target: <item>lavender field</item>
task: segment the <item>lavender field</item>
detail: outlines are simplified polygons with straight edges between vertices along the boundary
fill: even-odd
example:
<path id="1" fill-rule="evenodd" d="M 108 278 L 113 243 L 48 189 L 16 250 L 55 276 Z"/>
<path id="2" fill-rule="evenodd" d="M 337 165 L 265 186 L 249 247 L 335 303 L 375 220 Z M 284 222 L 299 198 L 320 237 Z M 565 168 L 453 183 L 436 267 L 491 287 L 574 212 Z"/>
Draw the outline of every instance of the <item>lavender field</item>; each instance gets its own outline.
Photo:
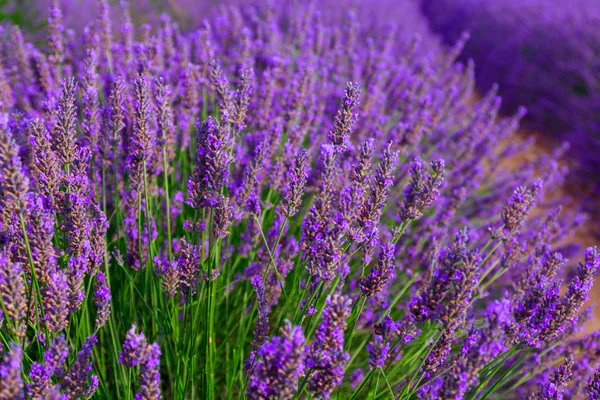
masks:
<path id="1" fill-rule="evenodd" d="M 574 57 L 568 66 L 585 76 L 589 103 L 572 94 L 573 81 L 544 79 L 516 57 L 517 70 L 507 73 L 506 56 L 490 57 L 480 49 L 523 39 L 543 23 L 496 38 L 483 1 L 469 0 L 465 10 L 450 0 L 191 1 L 27 0 L 0 4 L 0 400 L 310 399 L 600 399 L 600 331 L 594 333 L 594 279 L 600 264 L 600 252 L 581 237 L 582 230 L 597 232 L 599 155 L 594 149 L 599 127 L 600 65 Z M 521 130 L 521 122 L 547 139 L 543 152 Z M 591 30 L 585 55 L 600 58 L 599 37 Z M 579 10 L 595 17 L 600 9 L 589 2 Z M 560 25 L 580 39 L 576 25 Z M 545 13 L 546 22 L 561 13 Z M 556 46 L 558 56 L 569 52 Z"/>

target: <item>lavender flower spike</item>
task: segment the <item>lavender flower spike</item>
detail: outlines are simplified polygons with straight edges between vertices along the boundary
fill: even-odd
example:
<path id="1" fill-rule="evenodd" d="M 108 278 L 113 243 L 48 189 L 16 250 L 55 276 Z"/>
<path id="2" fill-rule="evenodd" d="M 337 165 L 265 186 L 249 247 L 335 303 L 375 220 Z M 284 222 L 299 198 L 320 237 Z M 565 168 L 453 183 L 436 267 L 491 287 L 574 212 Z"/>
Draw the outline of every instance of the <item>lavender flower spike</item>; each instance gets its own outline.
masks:
<path id="1" fill-rule="evenodd" d="M 293 398 L 298 386 L 298 379 L 305 371 L 304 335 L 300 327 L 294 326 L 287 320 L 285 325 L 281 330 L 281 336 L 272 338 L 271 341 L 265 343 L 258 351 L 257 360 L 253 372 L 248 381 L 247 396 L 252 400 L 269 398 L 286 400 Z"/>
<path id="2" fill-rule="evenodd" d="M 97 308 L 97 314 L 95 323 L 97 328 L 103 327 L 108 320 L 110 313 L 110 304 L 111 298 L 110 289 L 107 284 L 106 278 L 103 272 L 99 272 L 96 274 L 95 293 L 94 301 Z"/>
<path id="3" fill-rule="evenodd" d="M 438 195 L 444 178 L 445 161 L 441 160 L 432 161 L 431 166 L 433 171 L 433 175 L 426 175 L 423 169 L 421 160 L 417 158 L 410 167 L 411 180 L 406 192 L 406 198 L 400 213 L 400 218 L 402 222 L 417 219 L 421 217 L 424 210 L 430 207 L 433 202 Z"/>
<path id="4" fill-rule="evenodd" d="M 22 350 L 17 344 L 11 344 L 9 351 L 3 356 L 4 360 L 0 365 L 0 398 L 8 400 L 24 400 L 23 382 L 21 374 L 22 366 L 21 362 L 22 356 Z"/>
<path id="5" fill-rule="evenodd" d="M 588 395 L 587 400 L 596 400 L 600 399 L 600 368 L 594 372 L 594 375 L 590 379 L 588 385 L 584 388 Z"/>
<path id="6" fill-rule="evenodd" d="M 357 83 L 348 82 L 346 85 L 345 94 L 341 102 L 340 107 L 335 118 L 334 126 L 331 129 L 328 136 L 328 140 L 330 144 L 334 145 L 337 153 L 340 153 L 346 150 L 350 136 L 352 133 L 357 116 L 354 110 L 358 107 L 359 101 L 360 89 Z"/>
<path id="7" fill-rule="evenodd" d="M 92 370 L 92 363 L 91 359 L 93 346 L 98 342 L 96 336 L 89 336 L 78 353 L 76 359 L 69 369 L 63 381 L 63 384 L 66 392 L 70 398 L 90 398 L 93 394 L 98 384 L 97 377 L 91 376 L 89 375 Z M 92 383 L 87 384 L 88 377 Z"/>
<path id="8" fill-rule="evenodd" d="M 75 105 L 77 85 L 73 77 L 63 81 L 62 85 L 61 94 L 58 102 L 56 114 L 57 116 L 56 121 L 52 129 L 52 136 L 55 142 L 56 153 L 64 168 L 68 170 L 75 160 L 77 155 L 77 134 L 76 130 L 77 110 Z"/>
<path id="9" fill-rule="evenodd" d="M 341 385 L 345 370 L 346 363 L 349 359 L 349 353 L 344 350 L 344 332 L 346 328 L 346 321 L 350 314 L 353 301 L 348 297 L 336 292 L 329 297 L 323 312 L 322 322 L 315 334 L 315 338 L 306 361 L 306 365 L 310 374 L 308 378 L 308 389 L 312 396 L 328 398 L 333 390 Z"/>
<path id="10" fill-rule="evenodd" d="M 502 211 L 501 216 L 504 226 L 504 230 L 507 236 L 510 236 L 518 233 L 528 215 L 530 210 L 534 205 L 537 196 L 543 187 L 543 180 L 536 180 L 530 187 L 520 186 L 515 190 L 509 203 Z"/>
<path id="11" fill-rule="evenodd" d="M 161 352 L 159 346 L 155 343 L 147 346 L 144 352 L 144 360 L 140 368 L 140 373 L 139 380 L 140 388 L 135 395 L 134 400 L 159 400 L 163 397 L 160 388 L 160 358 Z"/>
<path id="12" fill-rule="evenodd" d="M 394 269 L 394 257 L 395 247 L 393 243 L 382 244 L 378 265 L 375 269 L 374 267 L 369 274 L 361 278 L 359 282 L 359 286 L 363 296 L 368 297 L 375 295 L 385 288 L 386 285 L 392 276 Z"/>
<path id="13" fill-rule="evenodd" d="M 3 226 L 0 229 L 6 229 L 15 215 L 25 209 L 27 204 L 25 195 L 29 190 L 29 183 L 28 179 L 22 170 L 22 164 L 18 155 L 18 147 L 11 133 L 0 123 L 0 222 Z"/>
<path id="14" fill-rule="evenodd" d="M 58 332 L 65 328 L 68 324 L 69 306 L 69 292 L 66 274 L 63 270 L 57 270 L 50 274 L 48 286 L 43 290 L 43 304 L 45 312 L 45 324 L 47 329 L 53 332 Z"/>
<path id="15" fill-rule="evenodd" d="M 65 53 L 63 40 L 64 30 L 62 15 L 58 0 L 51 0 L 50 12 L 48 19 L 48 38 L 49 48 L 51 53 L 50 58 L 51 63 L 57 72 L 59 71 L 64 61 Z"/>
<path id="16" fill-rule="evenodd" d="M 548 381 L 541 385 L 538 390 L 529 396 L 528 395 L 528 400 L 562 400 L 564 391 L 571 379 L 573 374 L 573 369 L 574 363 L 573 356 L 569 356 L 565 361 L 564 364 L 555 369 Z"/>
<path id="17" fill-rule="evenodd" d="M 229 202 L 229 198 L 221 195 L 219 198 L 216 208 L 214 209 L 213 230 L 213 235 L 215 239 L 223 239 L 229 235 L 228 228 L 232 221 L 233 217 L 233 209 Z"/>
<path id="18" fill-rule="evenodd" d="M 188 186 L 188 204 L 195 208 L 216 207 L 219 203 L 219 192 L 226 182 L 229 174 L 228 169 L 231 159 L 228 148 L 229 146 L 229 141 L 226 127 L 221 125 L 210 116 L 201 126 L 198 120 L 197 125 L 198 132 L 197 137 L 197 143 L 198 147 L 195 167 L 192 175 L 189 179 Z"/>
<path id="19" fill-rule="evenodd" d="M 308 174 L 308 163 L 306 151 L 302 151 L 295 157 L 294 165 L 288 175 L 289 179 L 286 184 L 285 193 L 282 202 L 282 207 L 285 216 L 290 217 L 296 214 L 298 208 L 301 204 L 302 197 Z"/>
<path id="20" fill-rule="evenodd" d="M 2 307 L 0 307 L 0 324 L 3 318 L 6 324 L 14 330 L 14 334 L 21 337 L 25 334 L 25 328 L 24 319 L 26 314 L 27 304 L 25 288 L 25 282 L 22 270 L 20 264 L 12 264 L 4 254 L 0 254 L 0 299 Z M 7 310 L 5 315 L 3 310 Z"/>
<path id="21" fill-rule="evenodd" d="M 123 351 L 119 353 L 119 362 L 124 365 L 131 368 L 143 362 L 144 358 L 144 352 L 147 346 L 147 342 L 143 333 L 136 334 L 136 326 L 132 325 L 131 329 L 127 332 L 126 339 L 123 345 Z"/>

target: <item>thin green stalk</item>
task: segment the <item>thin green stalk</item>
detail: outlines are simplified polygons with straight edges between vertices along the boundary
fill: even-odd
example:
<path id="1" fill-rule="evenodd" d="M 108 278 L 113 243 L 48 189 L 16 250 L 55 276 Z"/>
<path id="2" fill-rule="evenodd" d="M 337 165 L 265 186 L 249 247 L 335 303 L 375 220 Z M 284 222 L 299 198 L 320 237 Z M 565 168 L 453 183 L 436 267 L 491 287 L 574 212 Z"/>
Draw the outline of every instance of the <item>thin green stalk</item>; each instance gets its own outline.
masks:
<path id="1" fill-rule="evenodd" d="M 263 281 L 264 281 L 268 273 L 270 265 L 273 264 L 273 265 L 282 293 L 286 299 L 288 298 L 287 294 L 285 290 L 283 281 L 279 271 L 274 260 L 273 251 L 275 251 L 281 237 L 284 228 L 287 221 L 287 217 L 283 223 L 278 235 L 278 237 L 272 252 L 269 247 L 268 243 L 259 220 L 255 218 L 255 220 L 259 228 L 260 233 L 263 240 L 266 248 L 268 252 L 270 259 L 268 264 L 263 275 Z"/>

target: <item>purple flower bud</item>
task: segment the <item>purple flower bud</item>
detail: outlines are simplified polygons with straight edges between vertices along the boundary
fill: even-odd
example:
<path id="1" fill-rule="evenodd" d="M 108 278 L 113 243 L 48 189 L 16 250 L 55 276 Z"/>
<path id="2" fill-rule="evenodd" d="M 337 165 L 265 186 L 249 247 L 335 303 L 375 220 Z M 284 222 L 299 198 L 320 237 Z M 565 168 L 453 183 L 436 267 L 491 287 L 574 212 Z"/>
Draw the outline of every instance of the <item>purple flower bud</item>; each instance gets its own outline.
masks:
<path id="1" fill-rule="evenodd" d="M 411 165 L 410 169 L 411 179 L 410 183 L 406 191 L 406 198 L 400 212 L 400 220 L 403 222 L 420 218 L 424 210 L 429 208 L 439 193 L 440 188 L 443 182 L 445 164 L 443 160 L 436 160 L 431 163 L 433 174 L 429 175 L 424 172 L 420 158 L 416 160 Z"/>
<path id="2" fill-rule="evenodd" d="M 158 344 L 154 343 L 145 347 L 144 354 L 144 358 L 140 366 L 139 383 L 140 387 L 134 398 L 136 400 L 160 400 L 162 397 L 160 386 L 160 358 L 161 352 Z"/>
<path id="3" fill-rule="evenodd" d="M 18 148 L 10 132 L 0 123 L 0 193 L 3 193 L 0 197 L 0 221 L 3 230 L 13 222 L 13 217 L 26 208 L 27 203 L 26 194 L 29 190 L 29 180 L 23 172 L 22 164 L 18 154 Z"/>
<path id="4" fill-rule="evenodd" d="M 198 247 L 188 242 L 182 238 L 181 241 L 181 250 L 177 259 L 176 265 L 179 270 L 178 275 L 179 286 L 182 296 L 186 298 L 195 294 L 199 280 L 199 272 L 201 257 L 200 251 Z"/>
<path id="5" fill-rule="evenodd" d="M 600 399 L 600 369 L 595 371 L 593 376 L 590 378 L 588 383 L 585 389 L 588 395 L 587 399 L 590 400 Z"/>
<path id="6" fill-rule="evenodd" d="M 210 70 L 211 80 L 218 97 L 219 109 L 225 120 L 228 120 L 235 115 L 235 110 L 233 94 L 229 87 L 229 83 L 218 62 L 214 59 L 209 62 Z"/>
<path id="7" fill-rule="evenodd" d="M 33 151 L 32 176 L 35 181 L 35 185 L 41 194 L 45 196 L 48 200 L 58 197 L 57 192 L 61 177 L 61 172 L 59 168 L 56 154 L 52 149 L 52 139 L 48 131 L 42 121 L 37 118 L 31 122 L 30 129 L 30 143 Z"/>
<path id="8" fill-rule="evenodd" d="M 258 316 L 254 333 L 254 338 L 252 342 L 252 351 L 250 356 L 245 365 L 245 370 L 247 374 L 251 373 L 254 367 L 254 362 L 256 355 L 256 351 L 268 340 L 269 323 L 268 316 L 270 309 L 267 302 L 265 294 L 265 289 L 261 275 L 254 275 L 250 280 L 255 292 L 257 299 L 257 310 Z"/>
<path id="9" fill-rule="evenodd" d="M 0 314 L 5 322 L 17 336 L 22 337 L 25 333 L 25 328 L 24 319 L 26 314 L 27 306 L 24 275 L 21 266 L 10 262 L 6 255 L 0 253 L 0 295 L 3 307 L 0 308 Z"/>
<path id="10" fill-rule="evenodd" d="M 125 341 L 123 344 L 123 351 L 119 353 L 119 362 L 127 367 L 131 368 L 143 362 L 147 345 L 146 339 L 143 333 L 136 334 L 136 326 L 132 325 L 131 329 L 127 332 Z"/>
<path id="11" fill-rule="evenodd" d="M 254 75 L 253 70 L 245 68 L 240 71 L 240 88 L 236 94 L 235 113 L 233 122 L 238 132 L 243 130 L 245 126 L 247 112 L 253 90 L 252 86 Z"/>
<path id="12" fill-rule="evenodd" d="M 275 337 L 261 346 L 257 353 L 255 364 L 252 374 L 249 378 L 246 394 L 250 399 L 263 399 L 268 398 L 293 399 L 298 386 L 298 379 L 305 371 L 304 335 L 300 327 L 294 326 L 287 320 L 285 325 L 281 330 L 281 336 Z"/>
<path id="13" fill-rule="evenodd" d="M 43 305 L 45 313 L 45 324 L 48 330 L 55 332 L 59 332 L 65 328 L 68 324 L 69 306 L 69 292 L 66 274 L 61 270 L 57 270 L 51 274 L 47 287 L 44 288 L 43 295 Z"/>
<path id="14" fill-rule="evenodd" d="M 383 290 L 392 276 L 395 266 L 394 264 L 395 260 L 395 247 L 393 243 L 382 244 L 379 259 L 377 267 L 373 268 L 369 274 L 361 278 L 359 282 L 359 286 L 362 293 L 366 298 L 372 296 Z"/>
<path id="15" fill-rule="evenodd" d="M 540 385 L 537 391 L 528 396 L 528 399 L 533 400 L 563 400 L 563 393 L 571 379 L 573 374 L 573 368 L 574 362 L 572 354 L 571 356 L 565 360 L 564 364 L 555 369 L 554 371 L 547 381 Z"/>
<path id="16" fill-rule="evenodd" d="M 7 353 L 4 354 L 2 363 L 0 363 L 0 398 L 8 400 L 24 400 L 25 398 L 23 388 L 24 387 L 22 377 L 22 348 L 15 344 L 11 344 L 10 348 Z"/>
<path id="17" fill-rule="evenodd" d="M 50 58 L 51 63 L 58 73 L 64 61 L 65 56 L 64 41 L 64 28 L 62 19 L 63 19 L 62 13 L 60 8 L 58 0 L 52 0 L 48 20 L 48 43 L 51 55 Z"/>
<path id="18" fill-rule="evenodd" d="M 95 293 L 94 302 L 97 308 L 97 314 L 95 322 L 97 329 L 103 326 L 108 320 L 110 313 L 110 306 L 111 298 L 110 289 L 107 284 L 105 275 L 101 272 L 96 273 Z"/>
<path id="19" fill-rule="evenodd" d="M 77 156 L 77 134 L 76 130 L 77 110 L 75 104 L 77 85 L 73 78 L 69 78 L 62 82 L 61 94 L 58 101 L 56 115 L 56 121 L 52 129 L 52 136 L 55 142 L 56 153 L 63 167 L 68 170 L 75 160 Z"/>
<path id="20" fill-rule="evenodd" d="M 136 171 L 141 171 L 142 167 L 146 164 L 152 155 L 155 140 L 151 126 L 151 111 L 150 89 L 148 79 L 144 74 L 138 74 L 135 79 L 134 84 L 135 97 L 134 104 L 134 124 L 132 132 L 132 138 L 131 149 L 129 155 L 129 165 Z"/>
<path id="21" fill-rule="evenodd" d="M 233 209 L 229 203 L 229 198 L 220 195 L 217 205 L 214 210 L 213 223 L 212 230 L 213 228 L 213 235 L 215 239 L 222 239 L 228 236 L 229 234 L 228 228 L 232 221 L 233 217 Z"/>
<path id="22" fill-rule="evenodd" d="M 351 134 L 353 133 L 354 126 L 357 116 L 354 109 L 358 108 L 360 92 L 359 85 L 356 83 L 348 82 L 346 85 L 345 93 L 336 116 L 334 125 L 329 132 L 328 139 L 329 143 L 336 147 L 335 148 L 337 153 L 341 153 L 345 151 Z"/>
<path id="23" fill-rule="evenodd" d="M 543 186 L 543 181 L 537 180 L 529 187 L 520 186 L 516 189 L 507 206 L 502 211 L 501 216 L 504 226 L 504 230 L 508 236 L 518 233 L 529 213 L 530 209 L 534 206 L 536 198 Z"/>
<path id="24" fill-rule="evenodd" d="M 92 363 L 91 359 L 93 347 L 97 342 L 96 336 L 89 336 L 86 340 L 81 349 L 78 353 L 76 359 L 67 372 L 62 382 L 66 392 L 70 398 L 76 398 L 80 397 L 87 398 L 91 397 L 97 386 L 98 382 L 94 375 L 90 376 L 92 369 Z M 91 381 L 91 384 L 87 384 L 88 377 Z"/>
<path id="25" fill-rule="evenodd" d="M 381 323 L 374 325 L 373 333 L 371 341 L 367 344 L 366 348 L 369 354 L 369 365 L 371 368 L 384 367 L 389 356 L 390 344 L 389 339 L 392 333 L 396 332 L 397 325 L 387 314 Z"/>
<path id="26" fill-rule="evenodd" d="M 284 195 L 282 201 L 282 208 L 285 216 L 290 217 L 296 214 L 298 208 L 301 204 L 302 197 L 308 174 L 308 161 L 305 151 L 301 151 L 295 158 L 294 164 L 289 173 L 284 191 Z"/>
<path id="27" fill-rule="evenodd" d="M 368 197 L 361 207 L 360 212 L 360 226 L 369 234 L 377 227 L 381 214 L 389 195 L 389 189 L 393 183 L 393 176 L 398 157 L 398 152 L 391 151 L 392 143 L 389 143 L 384 150 L 381 160 L 377 167 L 375 176 L 370 186 L 370 192 Z"/>
<path id="28" fill-rule="evenodd" d="M 344 334 L 346 327 L 346 321 L 351 312 L 352 302 L 350 298 L 337 292 L 328 297 L 323 313 L 322 321 L 315 334 L 314 340 L 306 360 L 306 365 L 309 371 L 308 382 L 308 389 L 312 396 L 328 398 L 331 392 L 341 385 L 344 375 L 346 363 L 349 359 L 349 353 L 344 350 Z"/>
<path id="29" fill-rule="evenodd" d="M 195 208 L 204 208 L 208 207 L 213 208 L 219 204 L 220 190 L 227 183 L 229 163 L 232 161 L 229 152 L 229 141 L 227 128 L 218 124 L 213 118 L 210 117 L 201 125 L 197 123 L 198 132 L 197 139 L 198 148 L 194 171 L 188 182 L 188 193 L 189 197 L 187 201 L 189 205 Z"/>

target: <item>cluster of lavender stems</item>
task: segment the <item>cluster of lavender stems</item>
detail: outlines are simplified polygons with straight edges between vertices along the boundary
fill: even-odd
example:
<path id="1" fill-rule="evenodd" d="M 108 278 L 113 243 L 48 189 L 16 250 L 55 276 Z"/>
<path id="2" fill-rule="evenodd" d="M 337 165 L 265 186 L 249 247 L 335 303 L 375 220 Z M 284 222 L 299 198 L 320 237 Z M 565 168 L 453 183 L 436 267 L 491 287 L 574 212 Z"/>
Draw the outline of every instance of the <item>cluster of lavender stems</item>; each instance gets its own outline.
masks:
<path id="1" fill-rule="evenodd" d="M 2 27 L 0 50 L 0 399 L 300 399 L 309 398 L 372 399 L 599 398 L 600 333 L 581 333 L 593 314 L 587 303 L 600 262 L 598 249 L 563 244 L 586 219 L 566 196 L 556 196 L 568 171 L 561 161 L 563 147 L 546 154 L 531 153 L 531 141 L 517 137 L 522 108 L 515 115 L 501 116 L 497 88 L 476 94 L 474 64 L 457 62 L 467 37 L 448 47 L 427 30 L 414 1 L 404 0 L 391 9 L 408 24 L 395 26 L 380 23 L 390 6 L 386 1 L 367 5 L 274 2 L 213 8 L 202 23 L 182 27 L 167 14 L 137 28 L 132 21 L 137 4 L 111 7 L 107 0 L 96 0 L 96 18 L 77 36 L 69 25 L 59 1 L 50 1 L 45 41 L 38 43 L 16 26 Z"/>

